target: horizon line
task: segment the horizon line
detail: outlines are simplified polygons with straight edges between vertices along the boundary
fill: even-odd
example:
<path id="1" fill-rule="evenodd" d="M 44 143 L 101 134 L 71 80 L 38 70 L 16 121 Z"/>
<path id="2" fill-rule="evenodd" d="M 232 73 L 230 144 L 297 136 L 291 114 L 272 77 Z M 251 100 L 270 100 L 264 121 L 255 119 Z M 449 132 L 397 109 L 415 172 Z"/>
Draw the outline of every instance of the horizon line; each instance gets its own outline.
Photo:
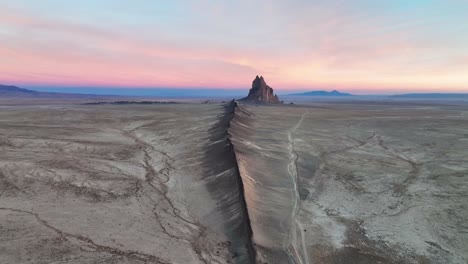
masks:
<path id="1" fill-rule="evenodd" d="M 80 94 L 93 94 L 92 91 L 84 91 L 80 92 L 76 90 L 99 90 L 103 93 L 103 90 L 109 90 L 109 92 L 113 90 L 129 91 L 134 90 L 135 92 L 142 91 L 164 91 L 174 93 L 179 93 L 187 91 L 220 92 L 228 92 L 232 93 L 248 91 L 251 88 L 244 88 L 234 87 L 230 88 L 222 87 L 169 87 L 147 86 L 90 86 L 48 85 L 25 85 L 3 84 L 1 85 L 15 86 L 20 88 L 24 88 L 41 92 Z M 468 91 L 459 92 L 419 91 L 396 91 L 392 92 L 388 91 L 383 91 L 380 93 L 375 91 L 366 91 L 362 88 L 349 88 L 352 90 L 335 88 L 304 88 L 288 89 L 274 88 L 275 92 L 276 93 L 283 96 L 292 95 L 296 93 L 319 91 L 323 91 L 330 92 L 336 90 L 336 91 L 349 93 L 358 96 L 388 96 L 406 94 L 468 94 Z M 109 94 L 97 93 L 101 95 L 119 95 L 110 93 Z M 353 90 L 358 90 L 354 92 Z"/>

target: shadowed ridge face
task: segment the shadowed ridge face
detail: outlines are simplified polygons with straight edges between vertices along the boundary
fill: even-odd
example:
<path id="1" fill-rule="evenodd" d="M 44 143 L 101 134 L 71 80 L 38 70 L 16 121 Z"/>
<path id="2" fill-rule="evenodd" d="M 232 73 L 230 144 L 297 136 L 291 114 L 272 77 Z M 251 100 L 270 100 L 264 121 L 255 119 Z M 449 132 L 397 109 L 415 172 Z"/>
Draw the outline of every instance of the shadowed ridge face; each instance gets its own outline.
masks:
<path id="1" fill-rule="evenodd" d="M 254 79 L 252 83 L 252 87 L 249 91 L 249 93 L 247 97 L 240 99 L 243 101 L 257 102 L 272 103 L 280 103 L 278 96 L 274 94 L 273 89 L 267 85 L 262 75 L 259 78 L 258 74 L 255 79 Z"/>

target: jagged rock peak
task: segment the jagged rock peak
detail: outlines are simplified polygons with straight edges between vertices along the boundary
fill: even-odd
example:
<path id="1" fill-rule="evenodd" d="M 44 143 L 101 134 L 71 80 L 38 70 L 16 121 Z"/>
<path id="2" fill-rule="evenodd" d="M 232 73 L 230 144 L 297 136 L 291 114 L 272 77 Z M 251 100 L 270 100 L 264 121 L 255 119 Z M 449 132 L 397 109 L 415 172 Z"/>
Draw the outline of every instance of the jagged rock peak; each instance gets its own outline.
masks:
<path id="1" fill-rule="evenodd" d="M 252 83 L 252 87 L 249 91 L 249 93 L 247 97 L 240 99 L 243 101 L 259 102 L 270 103 L 280 103 L 280 101 L 278 97 L 274 92 L 272 88 L 267 85 L 263 77 L 264 76 L 259 76 L 257 75 L 255 79 L 254 79 Z"/>

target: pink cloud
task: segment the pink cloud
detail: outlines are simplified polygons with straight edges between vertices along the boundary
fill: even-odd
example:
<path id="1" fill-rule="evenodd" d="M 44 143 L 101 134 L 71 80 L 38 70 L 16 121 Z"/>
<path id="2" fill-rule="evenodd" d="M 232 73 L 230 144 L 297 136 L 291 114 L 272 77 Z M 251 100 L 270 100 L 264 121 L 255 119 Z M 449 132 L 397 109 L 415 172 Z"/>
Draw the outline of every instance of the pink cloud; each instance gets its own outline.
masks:
<path id="1" fill-rule="evenodd" d="M 414 31 L 414 22 L 421 30 L 420 21 L 397 21 L 391 27 L 385 24 L 378 15 L 368 16 L 347 6 L 322 4 L 314 7 L 315 12 L 311 14 L 310 9 L 284 5 L 273 2 L 257 14 L 253 11 L 257 5 L 245 2 L 243 8 L 234 9 L 219 5 L 211 6 L 216 23 L 220 23 L 220 27 L 213 26 L 213 34 L 220 34 L 233 42 L 191 37 L 185 40 L 160 27 L 137 29 L 130 27 L 105 27 L 49 18 L 13 9 L 0 9 L 0 28 L 7 32 L 0 36 L 2 43 L 0 50 L 0 82 L 42 84 L 77 85 L 196 87 L 248 87 L 252 78 L 257 74 L 265 75 L 271 86 L 284 89 L 297 88 L 310 89 L 316 87 L 345 89 L 351 87 L 361 87 L 376 91 L 392 89 L 449 89 L 455 91 L 467 90 L 468 75 L 467 53 L 462 44 L 450 43 Z M 237 12 L 257 15 L 255 22 L 266 28 L 267 32 L 255 32 L 245 27 L 245 37 L 240 29 L 236 30 L 242 39 L 229 39 L 230 32 L 224 28 L 235 26 L 238 21 Z M 227 8 L 233 12 L 229 17 L 223 20 Z M 292 17 L 284 16 L 286 10 L 297 14 Z M 206 5 L 190 7 L 204 10 Z M 261 35 L 257 40 L 255 34 Z"/>

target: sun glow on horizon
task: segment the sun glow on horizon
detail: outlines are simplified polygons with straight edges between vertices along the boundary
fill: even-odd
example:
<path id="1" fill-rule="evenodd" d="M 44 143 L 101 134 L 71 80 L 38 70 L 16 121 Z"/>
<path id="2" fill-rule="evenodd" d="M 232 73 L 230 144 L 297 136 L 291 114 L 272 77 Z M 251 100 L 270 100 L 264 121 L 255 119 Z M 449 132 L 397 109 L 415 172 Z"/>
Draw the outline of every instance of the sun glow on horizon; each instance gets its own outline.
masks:
<path id="1" fill-rule="evenodd" d="M 280 90 L 306 90 L 319 87 L 329 90 L 335 89 L 363 93 L 424 92 L 468 92 L 468 27 L 465 16 L 468 11 L 468 2 L 455 0 L 443 2 L 418 1 L 411 4 L 406 1 L 361 1 L 352 3 L 339 1 L 298 1 L 293 5 L 280 1 L 241 1 L 234 3 L 223 1 L 212 3 L 201 1 L 98 1 L 85 1 L 64 4 L 60 1 L 0 1 L 0 83 L 33 86 L 173 87 L 178 88 L 204 87 L 232 89 L 247 88 L 255 75 L 263 75 L 271 86 Z"/>

